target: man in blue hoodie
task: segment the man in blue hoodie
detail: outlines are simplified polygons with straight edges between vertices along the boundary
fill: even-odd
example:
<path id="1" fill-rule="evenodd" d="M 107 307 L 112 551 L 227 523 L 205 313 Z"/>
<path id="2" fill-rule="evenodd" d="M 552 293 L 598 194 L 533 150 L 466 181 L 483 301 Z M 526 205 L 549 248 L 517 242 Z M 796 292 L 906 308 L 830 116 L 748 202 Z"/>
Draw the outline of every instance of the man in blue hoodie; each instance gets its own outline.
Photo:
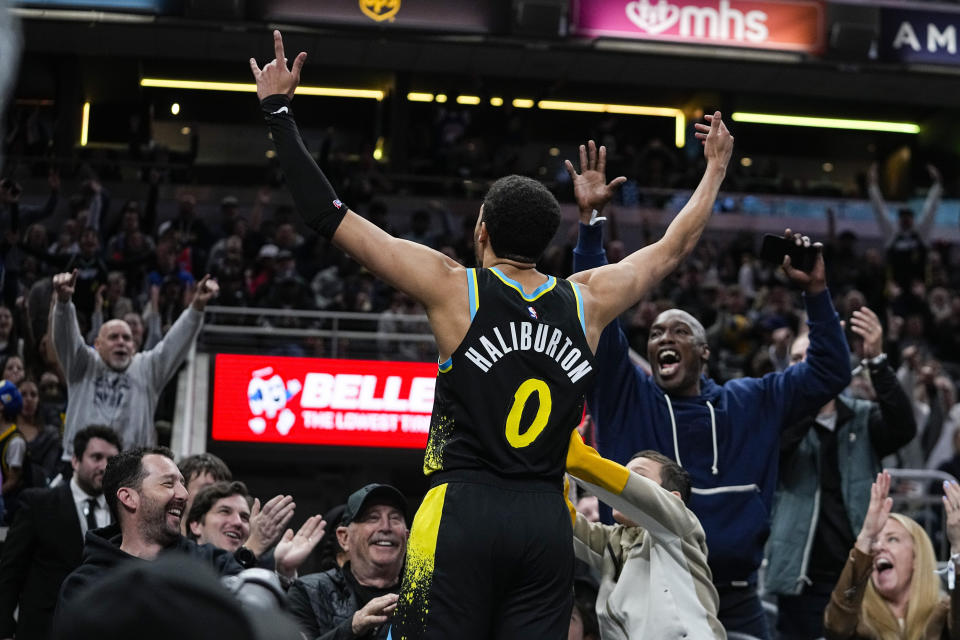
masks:
<path id="1" fill-rule="evenodd" d="M 803 291 L 808 317 L 810 344 L 806 361 L 761 378 L 739 378 L 720 385 L 701 374 L 710 354 L 702 324 L 684 310 L 672 309 L 660 314 L 650 329 L 647 357 L 652 368 L 652 376 L 630 363 L 627 340 L 617 320 L 603 331 L 596 353 L 598 367 L 594 385 L 587 395 L 587 406 L 597 427 L 598 449 L 603 456 L 625 465 L 634 451 L 649 449 L 660 451 L 675 459 L 692 476 L 693 492 L 689 505 L 704 527 L 713 577 L 720 599 L 719 618 L 726 629 L 768 639 L 769 635 L 757 589 L 757 575 L 770 529 L 770 513 L 777 482 L 780 431 L 805 415 L 809 415 L 839 394 L 850 382 L 849 349 L 826 285 L 822 253 L 809 273 L 792 268 L 786 258 L 783 269 L 795 286 Z M 613 196 L 601 172 L 572 174 L 581 220 L 578 244 L 573 252 L 575 273 L 607 264 L 597 215 Z M 810 240 L 788 231 L 786 235 L 806 244 Z"/>

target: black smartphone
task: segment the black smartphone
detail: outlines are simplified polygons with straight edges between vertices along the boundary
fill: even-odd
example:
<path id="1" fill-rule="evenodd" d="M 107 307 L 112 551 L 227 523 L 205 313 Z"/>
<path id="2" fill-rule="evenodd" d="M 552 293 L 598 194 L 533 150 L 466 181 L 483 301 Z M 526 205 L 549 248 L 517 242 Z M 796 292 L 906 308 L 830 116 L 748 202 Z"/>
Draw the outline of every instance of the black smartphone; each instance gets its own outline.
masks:
<path id="1" fill-rule="evenodd" d="M 781 265 L 785 256 L 790 255 L 792 267 L 807 272 L 811 272 L 816 263 L 818 255 L 818 249 L 813 246 L 806 247 L 796 244 L 793 240 L 771 234 L 764 234 L 760 255 L 761 259 L 772 264 Z"/>

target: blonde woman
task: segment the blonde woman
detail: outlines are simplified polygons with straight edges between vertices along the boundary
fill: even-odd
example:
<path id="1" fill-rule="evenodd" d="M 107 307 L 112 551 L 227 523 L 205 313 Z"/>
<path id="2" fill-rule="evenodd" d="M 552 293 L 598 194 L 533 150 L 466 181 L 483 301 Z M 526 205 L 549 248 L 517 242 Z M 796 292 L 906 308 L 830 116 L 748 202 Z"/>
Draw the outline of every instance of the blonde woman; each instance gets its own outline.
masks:
<path id="1" fill-rule="evenodd" d="M 924 529 L 909 517 L 890 513 L 892 500 L 889 496 L 890 476 L 885 472 L 878 475 L 871 489 L 871 500 L 863 525 L 825 613 L 824 622 L 827 640 L 917 640 L 960 639 L 960 590 L 951 590 L 950 596 L 941 596 L 933 546 Z M 944 499 L 947 518 L 946 531 L 951 544 L 951 563 L 960 564 L 960 485 L 944 483 Z"/>

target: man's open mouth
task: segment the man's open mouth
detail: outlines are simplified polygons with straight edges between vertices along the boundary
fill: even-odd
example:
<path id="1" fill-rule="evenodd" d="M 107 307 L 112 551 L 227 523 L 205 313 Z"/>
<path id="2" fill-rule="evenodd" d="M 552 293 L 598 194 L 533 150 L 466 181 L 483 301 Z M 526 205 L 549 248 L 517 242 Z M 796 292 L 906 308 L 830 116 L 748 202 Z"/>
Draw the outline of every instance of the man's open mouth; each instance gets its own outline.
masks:
<path id="1" fill-rule="evenodd" d="M 661 376 L 665 377 L 669 377 L 676 373 L 679 368 L 681 359 L 679 354 L 676 350 L 668 348 L 660 351 L 657 357 L 657 362 Z"/>

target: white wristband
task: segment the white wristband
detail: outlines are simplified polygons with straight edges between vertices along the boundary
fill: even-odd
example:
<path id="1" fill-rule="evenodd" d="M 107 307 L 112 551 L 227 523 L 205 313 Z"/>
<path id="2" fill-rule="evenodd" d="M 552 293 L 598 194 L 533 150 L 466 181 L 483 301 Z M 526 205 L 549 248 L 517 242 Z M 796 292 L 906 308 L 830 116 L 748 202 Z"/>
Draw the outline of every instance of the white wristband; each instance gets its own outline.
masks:
<path id="1" fill-rule="evenodd" d="M 606 221 L 607 218 L 602 216 L 598 216 L 599 212 L 594 208 L 591 213 L 591 217 L 589 221 L 589 226 L 593 226 L 598 223 Z"/>

